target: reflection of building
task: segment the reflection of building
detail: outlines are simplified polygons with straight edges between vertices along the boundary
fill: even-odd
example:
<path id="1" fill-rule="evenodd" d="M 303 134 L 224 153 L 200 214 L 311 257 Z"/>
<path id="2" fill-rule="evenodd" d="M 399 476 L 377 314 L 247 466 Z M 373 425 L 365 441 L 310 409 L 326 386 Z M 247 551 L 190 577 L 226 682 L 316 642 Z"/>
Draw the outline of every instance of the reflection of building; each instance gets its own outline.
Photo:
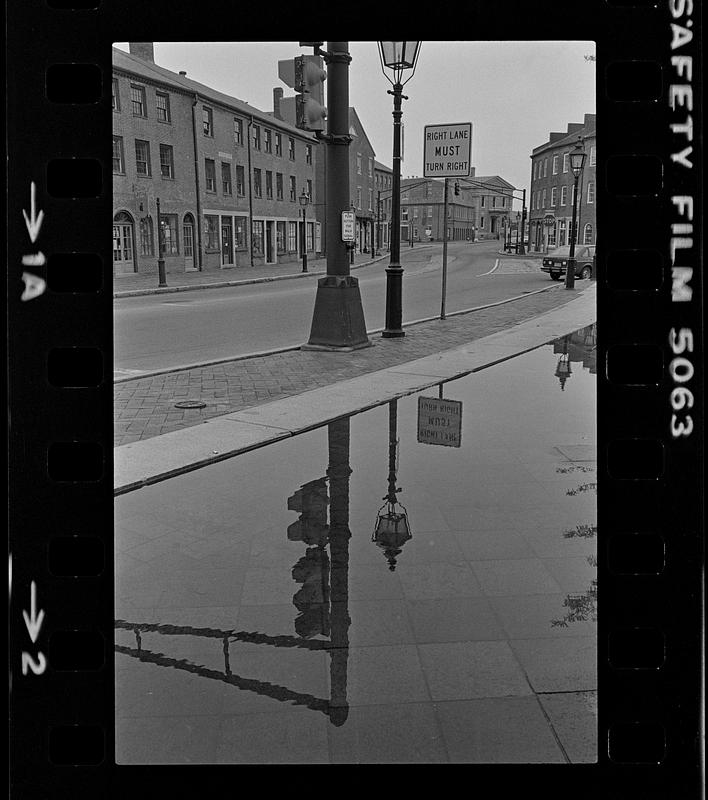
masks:
<path id="1" fill-rule="evenodd" d="M 314 184 L 318 142 L 313 136 L 249 104 L 154 64 L 153 43 L 130 43 L 130 54 L 113 48 L 112 100 L 113 106 L 113 265 L 115 274 L 156 271 L 158 251 L 156 201 L 159 197 L 165 262 L 169 273 L 298 261 L 302 234 L 299 195 L 306 189 L 315 205 L 320 201 Z M 306 230 L 307 252 L 320 250 L 321 230 L 313 217 Z"/>
<path id="2" fill-rule="evenodd" d="M 553 354 L 567 354 L 569 363 L 578 362 L 592 374 L 596 374 L 597 368 L 596 363 L 597 359 L 596 346 L 596 323 L 593 324 L 573 333 L 553 341 Z"/>
<path id="3" fill-rule="evenodd" d="M 549 140 L 532 151 L 531 183 L 529 207 L 529 232 L 531 249 L 537 252 L 569 244 L 573 202 L 574 178 L 569 161 L 569 155 L 580 137 L 587 156 L 578 184 L 577 229 L 576 244 L 596 244 L 596 223 L 595 204 L 596 182 L 596 115 L 585 114 L 583 123 L 568 123 L 566 132 L 554 132 L 550 134 Z M 547 226 L 544 222 L 544 217 L 553 218 L 553 224 Z"/>

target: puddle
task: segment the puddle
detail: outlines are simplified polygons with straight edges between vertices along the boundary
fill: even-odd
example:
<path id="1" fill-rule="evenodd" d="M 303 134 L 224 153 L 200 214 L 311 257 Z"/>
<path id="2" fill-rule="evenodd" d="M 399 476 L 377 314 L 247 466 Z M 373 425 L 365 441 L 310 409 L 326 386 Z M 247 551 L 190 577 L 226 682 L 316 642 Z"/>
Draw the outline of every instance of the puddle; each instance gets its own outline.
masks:
<path id="1" fill-rule="evenodd" d="M 116 498 L 116 759 L 118 763 L 308 763 L 559 762 L 596 760 L 595 484 L 596 398 L 594 325 L 512 360 L 251 452 Z"/>

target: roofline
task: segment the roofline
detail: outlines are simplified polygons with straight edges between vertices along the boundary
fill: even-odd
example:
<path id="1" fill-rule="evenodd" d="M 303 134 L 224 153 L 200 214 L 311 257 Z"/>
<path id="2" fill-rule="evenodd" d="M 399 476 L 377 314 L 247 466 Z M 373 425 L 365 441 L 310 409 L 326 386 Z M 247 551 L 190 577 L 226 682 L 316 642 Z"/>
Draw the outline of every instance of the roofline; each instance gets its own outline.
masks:
<path id="1" fill-rule="evenodd" d="M 207 99 L 213 104 L 245 116 L 251 116 L 261 122 L 291 131 L 305 140 L 317 142 L 317 138 L 309 132 L 293 126 L 286 121 L 278 119 L 268 112 L 257 108 L 235 97 L 226 94 L 187 77 L 179 75 L 157 64 L 147 62 L 132 54 L 113 47 L 112 52 L 136 62 L 134 71 L 130 67 L 116 65 L 112 59 L 112 71 L 129 76 L 134 76 L 145 82 L 150 82 L 183 94 L 192 96 L 197 94 Z M 164 76 L 160 71 L 154 74 L 145 74 L 151 72 L 151 67 L 169 74 Z M 139 71 L 140 66 L 144 68 L 144 72 Z M 233 105 L 228 104 L 229 99 L 233 101 Z"/>

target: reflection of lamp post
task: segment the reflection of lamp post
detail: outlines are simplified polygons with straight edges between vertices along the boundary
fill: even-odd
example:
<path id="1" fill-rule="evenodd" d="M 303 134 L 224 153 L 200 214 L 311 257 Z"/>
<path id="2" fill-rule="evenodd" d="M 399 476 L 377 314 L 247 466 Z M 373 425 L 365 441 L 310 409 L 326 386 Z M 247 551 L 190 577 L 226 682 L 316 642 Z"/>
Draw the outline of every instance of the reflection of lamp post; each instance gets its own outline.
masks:
<path id="1" fill-rule="evenodd" d="M 397 494 L 403 490 L 396 487 L 396 480 L 397 416 L 397 400 L 389 402 L 389 459 L 388 490 L 387 495 L 382 498 L 385 502 L 378 512 L 372 540 L 379 547 L 383 550 L 387 558 L 390 570 L 394 572 L 396 565 L 396 557 L 401 551 L 402 546 L 412 537 L 410 530 L 406 509 L 398 502 Z M 401 511 L 395 511 L 396 504 L 400 507 Z"/>
<path id="2" fill-rule="evenodd" d="M 568 353 L 568 346 L 569 336 L 567 335 L 563 337 L 563 352 L 558 362 L 555 375 L 559 380 L 561 387 L 561 391 L 564 391 L 566 381 L 570 378 L 572 373 L 571 366 L 570 357 Z"/>
<path id="3" fill-rule="evenodd" d="M 160 207 L 160 199 L 156 197 L 157 217 L 158 239 L 158 259 L 157 263 L 158 267 L 158 273 L 159 287 L 163 287 L 167 286 L 166 279 L 164 255 L 163 238 L 162 221 Z"/>
<path id="4" fill-rule="evenodd" d="M 566 289 L 573 289 L 575 278 L 575 254 L 576 232 L 578 181 L 584 165 L 586 154 L 582 148 L 582 139 L 579 137 L 574 150 L 569 153 L 570 166 L 574 176 L 574 185 L 573 200 L 572 219 L 570 237 L 570 245 L 568 263 L 566 275 Z"/>
<path id="5" fill-rule="evenodd" d="M 310 198 L 304 187 L 299 197 L 299 202 L 302 209 L 302 223 L 303 227 L 302 232 L 302 272 L 308 272 L 307 259 L 306 210 L 307 206 L 310 201 Z"/>
<path id="6" fill-rule="evenodd" d="M 381 335 L 386 338 L 403 337 L 405 333 L 402 328 L 402 286 L 403 270 L 400 264 L 400 194 L 401 148 L 402 87 L 413 75 L 419 54 L 420 42 L 379 42 L 379 47 L 382 70 L 394 89 L 387 91 L 394 97 L 393 126 L 393 159 L 391 225 L 391 254 L 390 263 L 386 270 L 387 275 L 386 298 L 386 326 Z M 412 70 L 407 81 L 401 82 L 404 70 Z M 393 80 L 385 73 L 385 68 L 392 70 Z"/>

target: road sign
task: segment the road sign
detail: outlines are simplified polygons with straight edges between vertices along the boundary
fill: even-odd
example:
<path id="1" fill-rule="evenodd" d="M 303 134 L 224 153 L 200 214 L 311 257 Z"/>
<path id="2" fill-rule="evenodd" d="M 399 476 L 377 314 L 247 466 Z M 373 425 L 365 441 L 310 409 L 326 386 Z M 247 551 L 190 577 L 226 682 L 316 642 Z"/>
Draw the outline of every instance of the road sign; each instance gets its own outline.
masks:
<path id="1" fill-rule="evenodd" d="M 459 123 L 428 125 L 424 127 L 424 168 L 423 173 L 424 177 L 465 177 L 471 175 L 471 165 L 472 123 Z"/>
<path id="2" fill-rule="evenodd" d="M 341 236 L 343 242 L 355 242 L 355 212 L 347 211 L 343 211 L 341 214 Z"/>
<path id="3" fill-rule="evenodd" d="M 555 216 L 552 214 L 546 214 L 543 219 L 543 221 L 544 225 L 549 226 L 549 227 L 554 225 L 556 221 Z"/>
<path id="4" fill-rule="evenodd" d="M 458 401 L 418 396 L 418 420 L 417 441 L 422 443 L 445 446 L 461 447 L 462 402 Z"/>

